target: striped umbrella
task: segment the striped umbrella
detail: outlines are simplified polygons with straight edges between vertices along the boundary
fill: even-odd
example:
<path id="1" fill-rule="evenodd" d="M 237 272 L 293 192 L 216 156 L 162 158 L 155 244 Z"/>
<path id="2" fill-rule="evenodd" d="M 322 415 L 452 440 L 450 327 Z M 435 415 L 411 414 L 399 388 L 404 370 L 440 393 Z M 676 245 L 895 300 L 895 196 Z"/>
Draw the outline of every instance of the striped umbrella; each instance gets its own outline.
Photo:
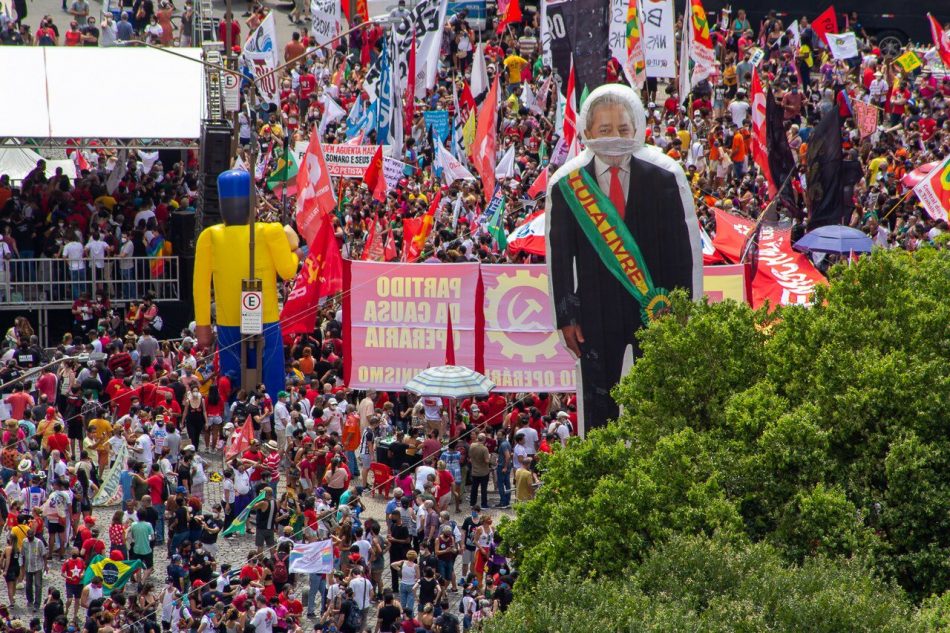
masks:
<path id="1" fill-rule="evenodd" d="M 421 396 L 444 397 L 456 399 L 474 396 L 487 396 L 495 386 L 493 382 L 483 375 L 468 368 L 455 365 L 445 365 L 443 366 L 431 367 L 419 373 L 404 386 L 406 390 Z"/>

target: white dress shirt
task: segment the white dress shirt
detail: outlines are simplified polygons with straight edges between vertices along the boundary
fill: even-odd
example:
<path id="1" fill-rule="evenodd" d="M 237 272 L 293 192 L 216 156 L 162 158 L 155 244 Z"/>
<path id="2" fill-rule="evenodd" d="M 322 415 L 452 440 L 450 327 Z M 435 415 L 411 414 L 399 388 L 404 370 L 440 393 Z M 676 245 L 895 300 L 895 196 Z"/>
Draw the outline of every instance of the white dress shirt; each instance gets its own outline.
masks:
<path id="1" fill-rule="evenodd" d="M 597 182 L 603 193 L 609 198 L 611 178 L 610 171 L 611 166 L 595 156 L 593 160 Z M 628 156 L 624 157 L 619 167 L 620 171 L 618 175 L 623 189 L 625 201 L 629 200 L 630 166 L 632 159 Z"/>

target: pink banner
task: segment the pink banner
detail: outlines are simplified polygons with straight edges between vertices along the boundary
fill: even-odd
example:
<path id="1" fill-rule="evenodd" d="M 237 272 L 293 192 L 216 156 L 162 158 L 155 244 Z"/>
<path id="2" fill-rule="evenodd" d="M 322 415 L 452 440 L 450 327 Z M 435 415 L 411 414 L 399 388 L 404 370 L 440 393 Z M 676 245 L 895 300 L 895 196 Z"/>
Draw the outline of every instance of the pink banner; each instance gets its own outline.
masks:
<path id="1" fill-rule="evenodd" d="M 444 364 L 447 319 L 451 312 L 457 364 L 481 370 L 495 383 L 497 392 L 572 392 L 577 389 L 576 364 L 554 330 L 545 265 L 482 265 L 479 284 L 479 264 L 423 264 L 344 261 L 344 336 L 345 383 L 349 388 L 401 391 L 407 381 L 425 368 Z M 746 300 L 744 265 L 705 266 L 705 289 L 710 301 Z"/>
<path id="2" fill-rule="evenodd" d="M 485 373 L 496 385 L 496 391 L 503 392 L 547 391 L 560 392 L 572 392 L 576 389 L 575 360 L 561 343 L 558 334 L 554 329 L 549 293 L 548 277 L 545 265 L 485 265 L 481 270 L 483 284 L 485 325 L 484 364 Z"/>
<path id="3" fill-rule="evenodd" d="M 446 348 L 446 326 L 451 312 L 456 364 L 478 369 L 476 349 L 476 312 L 473 308 L 477 296 L 479 264 L 399 264 L 379 262 L 346 261 L 344 275 L 344 299 L 345 380 L 347 387 L 359 389 L 401 390 L 410 379 L 427 367 L 444 365 Z"/>

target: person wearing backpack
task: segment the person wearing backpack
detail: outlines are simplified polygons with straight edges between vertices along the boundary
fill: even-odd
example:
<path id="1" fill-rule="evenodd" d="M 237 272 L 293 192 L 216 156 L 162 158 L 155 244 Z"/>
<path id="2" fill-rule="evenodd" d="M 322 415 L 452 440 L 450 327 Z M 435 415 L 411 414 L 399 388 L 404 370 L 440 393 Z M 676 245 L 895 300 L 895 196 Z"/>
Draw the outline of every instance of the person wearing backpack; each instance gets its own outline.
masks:
<path id="1" fill-rule="evenodd" d="M 275 592 L 280 594 L 284 585 L 289 582 L 290 576 L 288 571 L 289 561 L 289 544 L 282 544 L 275 553 L 272 572 L 272 581 L 274 585 Z"/>
<path id="2" fill-rule="evenodd" d="M 347 587 L 344 591 L 344 598 L 340 606 L 337 624 L 340 633 L 360 633 L 362 629 L 363 621 L 362 611 L 354 598 L 354 591 L 352 587 Z"/>

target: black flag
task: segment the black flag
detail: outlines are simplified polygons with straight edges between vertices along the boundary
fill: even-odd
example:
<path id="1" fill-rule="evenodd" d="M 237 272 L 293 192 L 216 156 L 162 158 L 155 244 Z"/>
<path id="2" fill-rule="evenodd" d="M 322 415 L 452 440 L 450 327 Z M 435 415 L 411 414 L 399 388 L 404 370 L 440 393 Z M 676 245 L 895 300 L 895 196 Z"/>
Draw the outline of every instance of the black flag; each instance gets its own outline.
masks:
<path id="1" fill-rule="evenodd" d="M 808 231 L 821 226 L 840 224 L 845 212 L 843 201 L 842 172 L 843 157 L 841 138 L 841 124 L 838 108 L 832 107 L 822 118 L 811 134 L 807 151 L 807 163 L 806 174 L 807 182 L 806 197 L 808 209 Z"/>
<path id="2" fill-rule="evenodd" d="M 778 193 L 779 203 L 785 207 L 789 214 L 797 218 L 803 215 L 795 199 L 789 175 L 796 170 L 796 163 L 788 142 L 784 127 L 784 113 L 770 89 L 766 101 L 766 137 L 769 168 L 775 187 L 783 187 Z"/>
<path id="3" fill-rule="evenodd" d="M 549 3 L 547 7 L 547 19 L 551 27 L 548 31 L 554 72 L 560 77 L 560 90 L 565 94 L 572 58 L 574 66 L 578 100 L 584 86 L 592 90 L 606 83 L 606 65 L 610 58 L 609 45 L 610 3 L 603 0 L 572 0 L 568 2 Z"/>

